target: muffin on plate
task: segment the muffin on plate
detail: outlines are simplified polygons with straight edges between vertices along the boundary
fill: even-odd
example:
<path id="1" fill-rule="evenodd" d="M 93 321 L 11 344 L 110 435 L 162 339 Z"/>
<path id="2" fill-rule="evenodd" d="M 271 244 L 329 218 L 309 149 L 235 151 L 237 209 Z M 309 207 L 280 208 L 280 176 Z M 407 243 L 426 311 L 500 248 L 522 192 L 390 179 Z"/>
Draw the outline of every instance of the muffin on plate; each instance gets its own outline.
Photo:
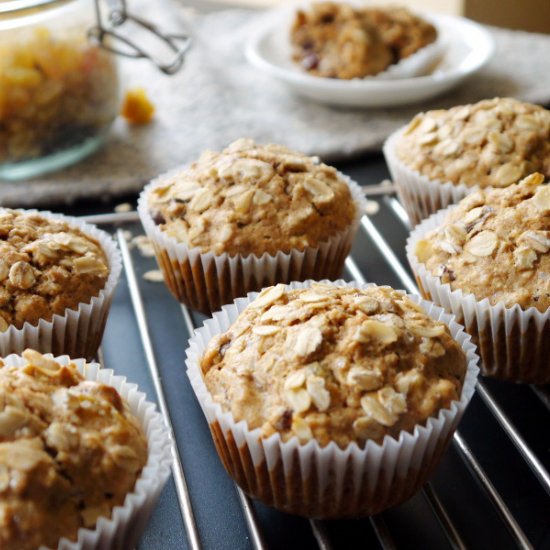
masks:
<path id="1" fill-rule="evenodd" d="M 307 9 L 299 9 L 296 13 L 291 29 L 292 58 L 307 72 L 316 76 L 340 79 L 351 79 L 384 74 L 388 68 L 396 69 L 400 62 L 437 41 L 437 31 L 433 25 L 403 8 L 365 8 L 352 4 L 329 2 L 312 3 Z M 431 52 L 438 52 L 440 48 L 432 48 L 423 52 L 428 56 L 417 69 L 418 60 L 414 65 L 415 70 L 420 70 L 429 62 L 434 61 Z M 415 75 L 405 72 L 394 76 L 406 77 Z"/>
<path id="2" fill-rule="evenodd" d="M 536 171 L 542 173 L 546 178 L 550 178 L 550 112 L 542 107 L 508 98 L 494 98 L 471 105 L 459 106 L 446 110 L 429 111 L 418 115 L 405 127 L 390 136 L 384 147 L 384 153 L 393 179 L 398 187 L 400 199 L 414 224 L 438 210 L 458 201 L 469 193 L 480 188 L 508 186 Z"/>
<path id="3" fill-rule="evenodd" d="M 92 357 L 96 352 L 101 340 L 113 292 L 121 270 L 120 256 L 112 238 L 106 233 L 72 218 L 56 215 L 46 212 L 0 209 L 0 353 L 5 356 L 11 353 L 19 353 L 28 347 L 44 352 Z"/>
<path id="4" fill-rule="evenodd" d="M 59 543 L 78 540 L 80 547 L 95 548 L 99 539 L 103 547 L 130 547 L 136 543 L 140 528 L 169 474 L 170 456 L 170 441 L 161 417 L 134 387 L 96 364 L 87 364 L 82 360 L 71 362 L 66 356 L 55 359 L 27 349 L 22 356 L 11 355 L 0 361 L 0 547 L 7 550 L 26 550 L 46 546 L 57 549 Z M 97 522 L 100 517 L 106 519 L 112 517 L 110 521 Z"/>
<path id="5" fill-rule="evenodd" d="M 482 373 L 507 380 L 536 383 L 550 383 L 550 186 L 543 184 L 543 174 L 534 174 L 515 184 L 503 189 L 484 189 L 469 195 L 458 204 L 434 215 L 420 224 L 412 233 L 407 244 L 407 254 L 423 295 L 456 315 L 458 320 L 463 323 L 480 350 Z"/>
<path id="6" fill-rule="evenodd" d="M 277 145 L 257 145 L 252 140 L 240 139 L 220 153 L 208 152 L 203 154 L 197 162 L 159 177 L 146 187 L 140 198 L 138 209 L 145 229 L 152 242 L 167 285 L 177 299 L 195 309 L 207 313 L 238 297 L 271 284 L 315 277 L 337 277 L 341 272 L 365 205 L 365 200 L 358 185 L 314 157 L 309 157 Z"/>
<path id="7" fill-rule="evenodd" d="M 208 421 L 218 451 L 227 471 L 248 494 L 284 511 L 312 517 L 356 517 L 378 513 L 405 500 L 422 486 L 441 457 L 473 392 L 477 373 L 475 349 L 461 328 L 441 308 L 387 287 L 349 283 L 307 283 L 274 286 L 224 308 L 191 339 L 188 355 L 188 375 Z"/>

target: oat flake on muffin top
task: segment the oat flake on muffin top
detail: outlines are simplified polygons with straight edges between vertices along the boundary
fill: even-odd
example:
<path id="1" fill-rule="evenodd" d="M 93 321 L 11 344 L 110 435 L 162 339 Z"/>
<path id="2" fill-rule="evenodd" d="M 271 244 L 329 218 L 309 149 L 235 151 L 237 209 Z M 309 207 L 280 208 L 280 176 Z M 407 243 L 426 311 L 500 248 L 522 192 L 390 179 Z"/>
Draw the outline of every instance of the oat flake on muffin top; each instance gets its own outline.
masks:
<path id="1" fill-rule="evenodd" d="M 130 412 L 128 405 L 113 387 L 84 379 L 73 363 L 65 367 L 31 349 L 22 353 L 28 364 L 20 368 L 7 366 L 0 359 L 0 548 L 7 550 L 30 550 L 43 546 L 56 548 L 59 538 L 65 536 L 75 541 L 79 527 L 94 527 L 99 516 L 109 517 L 113 508 L 123 503 L 127 493 L 132 491 L 138 476 L 147 460 L 147 443 L 137 420 Z"/>
<path id="2" fill-rule="evenodd" d="M 466 370 L 466 359 L 459 345 L 452 337 L 446 325 L 432 319 L 416 304 L 404 295 L 388 287 L 350 288 L 314 282 L 309 289 L 288 290 L 284 285 L 277 285 L 264 290 L 240 315 L 226 333 L 216 336 L 209 344 L 201 361 L 205 382 L 213 400 L 232 413 L 235 421 L 247 420 L 249 429 L 261 428 L 263 438 L 278 432 L 285 441 L 296 435 L 302 443 L 314 438 L 324 447 L 332 441 L 343 448 L 353 441 L 363 447 L 367 440 L 382 441 L 385 435 L 398 436 L 401 430 L 410 431 L 459 397 Z"/>
<path id="3" fill-rule="evenodd" d="M 26 321 L 36 326 L 41 318 L 49 322 L 54 314 L 63 315 L 66 309 L 75 309 L 81 303 L 88 303 L 105 285 L 109 272 L 108 260 L 98 241 L 80 230 L 62 221 L 44 217 L 38 214 L 2 209 L 0 213 L 0 332 L 7 330 L 11 324 L 20 329 Z"/>
<path id="4" fill-rule="evenodd" d="M 474 294 L 478 301 L 487 297 L 492 305 L 502 301 L 508 308 L 518 303 L 523 309 L 534 307 L 544 313 L 550 306 L 550 185 L 541 184 L 544 178 L 541 174 L 533 174 L 520 182 L 505 189 L 481 190 L 466 197 L 448 215 L 441 226 L 417 242 L 415 252 L 419 261 L 425 264 L 428 271 L 450 285 L 452 289 Z"/>
<path id="5" fill-rule="evenodd" d="M 177 172 L 160 177 L 148 196 L 148 205 L 154 220 L 166 234 L 190 247 L 198 247 L 202 253 L 209 252 L 260 256 L 264 253 L 274 254 L 281 251 L 317 245 L 349 227 L 357 216 L 357 208 L 347 184 L 335 169 L 320 162 L 318 158 L 306 156 L 278 145 L 258 145 L 247 139 L 240 139 L 221 152 L 205 152 L 195 163 Z"/>
<path id="6" fill-rule="evenodd" d="M 542 172 L 546 178 L 550 178 L 550 112 L 542 107 L 508 98 L 495 98 L 490 100 L 484 100 L 472 105 L 459 106 L 446 110 L 439 110 L 418 114 L 406 128 L 396 143 L 396 154 L 404 164 L 433 180 L 483 187 L 505 187 L 534 172 Z"/>

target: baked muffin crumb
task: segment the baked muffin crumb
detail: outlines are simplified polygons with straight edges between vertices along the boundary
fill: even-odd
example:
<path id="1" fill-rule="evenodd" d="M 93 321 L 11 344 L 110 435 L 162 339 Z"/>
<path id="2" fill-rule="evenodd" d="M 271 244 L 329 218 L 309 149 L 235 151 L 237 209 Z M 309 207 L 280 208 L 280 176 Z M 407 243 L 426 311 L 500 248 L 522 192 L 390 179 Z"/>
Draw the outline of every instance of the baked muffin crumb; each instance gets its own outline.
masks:
<path id="1" fill-rule="evenodd" d="M 335 169 L 324 164 L 316 157 L 309 157 L 278 145 L 259 145 L 248 139 L 239 139 L 221 152 L 206 152 L 194 163 L 178 172 L 160 177 L 148 196 L 148 205 L 153 219 L 165 233 L 177 241 L 199 249 L 203 253 L 209 252 L 260 256 L 265 253 L 273 255 L 279 251 L 288 252 L 294 248 L 302 249 L 320 244 L 340 232 L 349 228 L 357 216 L 357 208 L 347 183 Z"/>
<path id="2" fill-rule="evenodd" d="M 260 428 L 264 438 L 278 432 L 284 441 L 296 436 L 303 443 L 315 438 L 323 447 L 333 441 L 343 449 L 352 441 L 363 447 L 369 439 L 380 443 L 387 434 L 396 438 L 402 430 L 410 431 L 459 397 L 466 370 L 466 357 L 444 323 L 431 320 L 417 304 L 402 294 L 387 287 L 360 289 L 315 283 L 308 289 L 287 290 L 284 285 L 277 285 L 264 290 L 240 315 L 226 333 L 217 336 L 209 344 L 201 360 L 201 368 L 212 399 L 232 414 L 236 422 L 246 420 L 249 429 Z"/>
<path id="3" fill-rule="evenodd" d="M 6 331 L 12 325 L 19 329 L 27 322 L 36 326 L 40 320 L 50 321 L 55 314 L 63 315 L 67 309 L 75 309 L 81 303 L 88 303 L 93 296 L 97 296 L 106 283 L 109 273 L 108 259 L 97 240 L 63 221 L 46 218 L 41 215 L 4 209 L 0 211 L 0 332 Z"/>
<path id="4" fill-rule="evenodd" d="M 291 29 L 291 40 L 293 48 L 293 60 L 301 64 L 304 69 L 313 75 L 331 78 L 348 79 L 359 78 L 380 73 L 393 64 L 411 55 L 423 47 L 435 41 L 437 34 L 435 27 L 403 8 L 361 8 L 344 3 L 318 2 L 311 5 L 308 10 L 298 10 Z"/>
<path id="5" fill-rule="evenodd" d="M 536 171 L 542 173 L 546 178 L 550 178 L 550 112 L 542 107 L 508 98 L 494 98 L 471 105 L 459 106 L 446 110 L 436 110 L 418 114 L 406 128 L 396 143 L 396 155 L 408 167 L 433 180 L 482 187 L 506 187 Z"/>
<path id="6" fill-rule="evenodd" d="M 79 527 L 93 527 L 99 516 L 109 517 L 114 506 L 122 504 L 127 493 L 133 489 L 136 480 L 147 460 L 147 443 L 136 418 L 132 416 L 126 403 L 113 387 L 84 379 L 73 363 L 65 366 L 32 350 L 22 353 L 28 364 L 20 368 L 7 366 L 0 359 L 0 547 L 7 550 L 31 550 L 40 546 L 57 547 L 58 540 L 64 536 L 74 541 Z"/>
<path id="7" fill-rule="evenodd" d="M 452 290 L 461 289 L 465 294 L 473 293 L 478 301 L 487 298 L 492 305 L 502 302 L 507 308 L 517 304 L 524 309 L 533 307 L 544 313 L 550 306 L 550 185 L 543 184 L 544 176 L 536 172 L 519 182 L 504 189 L 482 190 L 469 195 L 447 216 L 440 227 L 432 231 L 416 243 L 415 255 L 431 274 L 441 278 L 442 283 L 449 283 Z"/>

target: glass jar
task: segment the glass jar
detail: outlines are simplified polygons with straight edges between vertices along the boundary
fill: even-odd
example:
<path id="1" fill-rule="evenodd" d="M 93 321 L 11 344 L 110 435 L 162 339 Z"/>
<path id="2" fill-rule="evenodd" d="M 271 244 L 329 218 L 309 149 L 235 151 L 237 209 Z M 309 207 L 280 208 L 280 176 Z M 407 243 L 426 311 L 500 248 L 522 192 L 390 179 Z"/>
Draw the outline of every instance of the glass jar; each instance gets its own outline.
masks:
<path id="1" fill-rule="evenodd" d="M 118 111 L 119 90 L 116 60 L 112 54 L 87 39 L 88 30 L 95 24 L 94 3 L 90 0 L 61 0 L 5 1 L 0 3 L 0 179 L 21 179 L 57 169 L 73 163 L 96 150 L 102 142 Z"/>

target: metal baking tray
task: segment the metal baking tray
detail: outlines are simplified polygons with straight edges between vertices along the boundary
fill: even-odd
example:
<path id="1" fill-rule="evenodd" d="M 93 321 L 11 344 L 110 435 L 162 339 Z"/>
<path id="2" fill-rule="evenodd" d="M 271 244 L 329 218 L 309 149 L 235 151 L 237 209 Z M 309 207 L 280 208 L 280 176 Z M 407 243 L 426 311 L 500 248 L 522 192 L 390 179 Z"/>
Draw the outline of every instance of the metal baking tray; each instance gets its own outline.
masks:
<path id="1" fill-rule="evenodd" d="M 99 359 L 108 367 L 139 385 L 159 406 L 178 444 L 171 477 L 138 547 L 149 550 L 184 549 L 315 549 L 378 548 L 391 549 L 550 548 L 550 387 L 519 385 L 481 378 L 476 393 L 443 460 L 428 484 L 409 501 L 377 516 L 359 520 L 333 521 L 310 520 L 281 513 L 248 498 L 234 485 L 219 461 L 206 423 L 186 376 L 184 360 L 189 335 L 206 319 L 175 302 L 164 285 L 145 280 L 142 274 L 157 267 L 154 258 L 147 258 L 128 246 L 128 231 L 137 236 L 143 232 L 135 212 L 90 216 L 86 219 L 113 233 L 121 246 L 125 268 L 112 305 Z M 409 230 L 408 219 L 390 186 L 367 186 L 366 193 L 379 203 L 379 213 L 364 218 L 344 273 L 344 279 L 366 280 L 414 292 L 418 291 L 406 265 L 404 243 Z"/>

